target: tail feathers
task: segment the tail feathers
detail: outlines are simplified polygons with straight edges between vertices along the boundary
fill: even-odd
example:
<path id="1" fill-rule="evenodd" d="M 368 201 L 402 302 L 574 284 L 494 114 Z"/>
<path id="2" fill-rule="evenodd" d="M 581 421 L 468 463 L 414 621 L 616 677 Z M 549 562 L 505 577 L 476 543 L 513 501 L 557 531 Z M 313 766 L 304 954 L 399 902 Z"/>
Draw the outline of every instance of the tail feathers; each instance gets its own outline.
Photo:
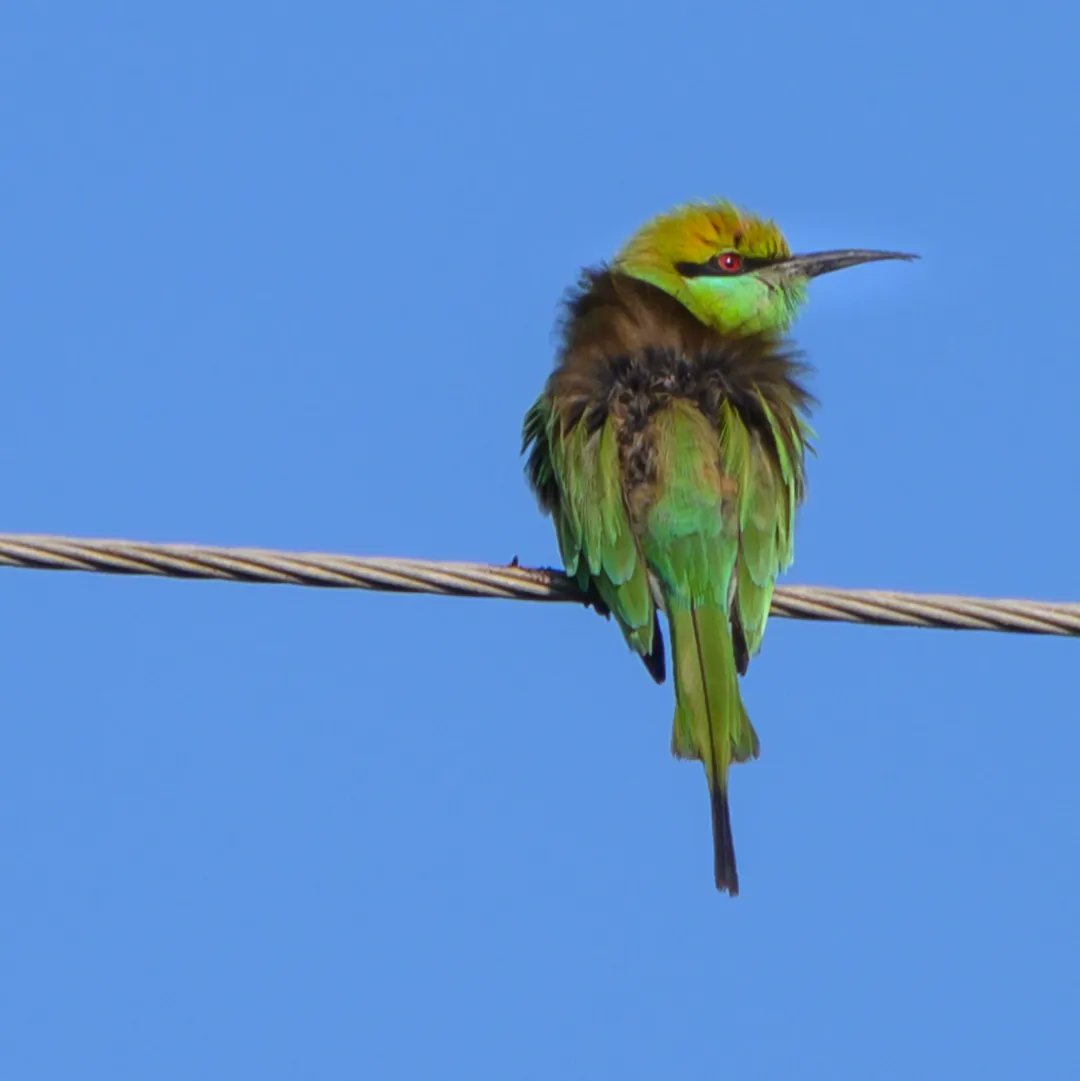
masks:
<path id="1" fill-rule="evenodd" d="M 760 752 L 760 741 L 743 704 L 740 697 L 738 704 L 739 719 L 735 727 L 732 739 L 732 760 L 736 762 L 744 762 L 758 757 Z"/>
<path id="2" fill-rule="evenodd" d="M 712 826 L 714 846 L 714 876 L 716 888 L 721 891 L 726 891 L 732 896 L 738 896 L 739 886 L 727 791 L 726 786 L 711 785 Z"/>
<path id="3" fill-rule="evenodd" d="M 759 740 L 742 701 L 737 678 L 730 626 L 721 612 L 705 607 L 670 610 L 671 646 L 676 687 L 676 710 L 672 734 L 672 754 L 679 758 L 704 761 L 708 770 L 714 761 L 726 771 L 727 761 L 744 762 L 759 755 Z M 723 741 L 731 748 L 725 751 Z"/>
<path id="4" fill-rule="evenodd" d="M 758 741 L 742 703 L 739 692 L 734 645 L 727 613 L 718 605 L 669 605 L 676 690 L 676 707 L 671 748 L 677 757 L 702 760 L 711 792 L 716 887 L 735 895 L 739 890 L 727 792 L 727 774 L 731 761 L 744 761 L 758 754 Z"/>

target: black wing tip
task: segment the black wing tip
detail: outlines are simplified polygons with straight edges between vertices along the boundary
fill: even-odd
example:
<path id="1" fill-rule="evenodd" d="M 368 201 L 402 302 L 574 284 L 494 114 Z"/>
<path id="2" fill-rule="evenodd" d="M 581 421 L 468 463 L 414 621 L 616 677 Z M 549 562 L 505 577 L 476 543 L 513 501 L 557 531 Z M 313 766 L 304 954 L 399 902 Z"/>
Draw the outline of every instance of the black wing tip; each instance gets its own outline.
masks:
<path id="1" fill-rule="evenodd" d="M 714 848 L 714 877 L 717 890 L 727 893 L 733 897 L 739 894 L 739 885 L 728 800 L 726 788 L 716 786 L 711 790 L 712 821 Z"/>
<path id="2" fill-rule="evenodd" d="M 648 654 L 642 654 L 642 660 L 650 675 L 657 684 L 663 684 L 666 678 L 666 655 L 663 635 L 657 615 L 654 612 L 653 643 L 652 648 Z"/>
<path id="3" fill-rule="evenodd" d="M 748 669 L 750 657 L 745 635 L 741 622 L 736 612 L 732 618 L 731 623 L 736 670 L 740 676 L 745 676 Z"/>

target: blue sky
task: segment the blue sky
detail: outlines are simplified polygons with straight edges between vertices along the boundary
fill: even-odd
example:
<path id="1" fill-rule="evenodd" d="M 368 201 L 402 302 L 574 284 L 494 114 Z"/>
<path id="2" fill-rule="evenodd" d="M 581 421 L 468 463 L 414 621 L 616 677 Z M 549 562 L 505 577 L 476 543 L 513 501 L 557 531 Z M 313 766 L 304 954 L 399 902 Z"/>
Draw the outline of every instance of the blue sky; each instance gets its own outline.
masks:
<path id="1" fill-rule="evenodd" d="M 1076 16 L 1057 3 L 770 4 L 208 4 L 179 6 L 108 3 L 7 7 L 0 17 L 2 458 L 4 529 L 540 564 L 558 556 L 520 473 L 519 420 L 550 370 L 556 304 L 580 266 L 606 258 L 644 218 L 686 198 L 723 194 L 778 219 L 796 249 L 877 245 L 921 252 L 920 264 L 871 266 L 817 282 L 795 336 L 816 366 L 818 448 L 790 581 L 1077 600 L 1077 283 Z M 0 1069 L 14 1078 L 641 1077 L 854 1078 L 1076 1076 L 1078 647 L 1074 641 L 774 622 L 744 688 L 764 752 L 732 780 L 743 895 L 735 902 L 713 892 L 706 789 L 698 768 L 669 759 L 670 687 L 655 688 L 609 624 L 572 607 L 4 571 L 0 698 Z"/>

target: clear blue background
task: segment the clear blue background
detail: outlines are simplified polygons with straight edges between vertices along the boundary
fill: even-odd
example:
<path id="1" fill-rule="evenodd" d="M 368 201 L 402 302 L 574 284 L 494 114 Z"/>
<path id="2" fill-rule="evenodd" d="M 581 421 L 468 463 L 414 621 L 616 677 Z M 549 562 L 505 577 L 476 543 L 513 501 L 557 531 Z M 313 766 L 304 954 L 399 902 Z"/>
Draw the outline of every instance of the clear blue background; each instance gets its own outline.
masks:
<path id="1" fill-rule="evenodd" d="M 798 250 L 863 244 L 921 251 L 922 263 L 868 267 L 818 282 L 796 336 L 817 366 L 819 452 L 791 581 L 1080 599 L 1077 559 L 1078 24 L 1063 4 L 918 4 L 578 3 L 247 3 L 6 5 L 0 21 L 0 320 L 2 529 L 526 563 L 555 562 L 554 539 L 521 479 L 519 420 L 549 371 L 557 300 L 580 266 L 607 257 L 643 219 L 683 199 L 722 193 L 777 218 Z M 654 688 L 613 627 L 575 607 L 9 571 L 0 572 L 0 1070 L 7 1078 L 753 1078 L 1076 1077 L 1077 1036 L 1077 642 L 775 621 L 745 687 L 764 753 L 733 776 L 734 814 L 744 892 L 735 902 L 713 892 L 706 789 L 699 769 L 669 759 L 670 687 Z"/>

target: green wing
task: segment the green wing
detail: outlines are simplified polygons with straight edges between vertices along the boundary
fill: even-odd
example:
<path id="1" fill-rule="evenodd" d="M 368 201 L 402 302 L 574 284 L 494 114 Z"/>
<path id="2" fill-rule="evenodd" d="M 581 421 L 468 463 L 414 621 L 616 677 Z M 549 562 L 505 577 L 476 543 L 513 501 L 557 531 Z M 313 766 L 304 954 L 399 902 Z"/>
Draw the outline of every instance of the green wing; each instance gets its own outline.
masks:
<path id="1" fill-rule="evenodd" d="M 594 431 L 582 420 L 565 432 L 550 398 L 543 394 L 526 415 L 523 435 L 524 447 L 529 453 L 527 471 L 541 503 L 554 519 L 560 550 L 568 576 L 575 577 L 583 590 L 596 596 L 617 621 L 632 649 L 640 655 L 656 681 L 664 679 L 664 655 L 647 566 L 630 524 L 624 501 L 616 429 L 610 417 Z"/>
<path id="2" fill-rule="evenodd" d="M 733 615 L 741 629 L 746 649 L 738 667 L 744 671 L 748 658 L 760 649 L 769 613 L 776 577 L 793 559 L 794 524 L 795 510 L 802 497 L 804 482 L 803 458 L 811 431 L 794 410 L 779 416 L 760 395 L 760 407 L 768 425 L 768 434 L 747 427 L 728 402 L 721 405 L 720 423 L 721 459 L 725 473 L 737 480 L 738 492 L 739 552 L 736 566 Z"/>

